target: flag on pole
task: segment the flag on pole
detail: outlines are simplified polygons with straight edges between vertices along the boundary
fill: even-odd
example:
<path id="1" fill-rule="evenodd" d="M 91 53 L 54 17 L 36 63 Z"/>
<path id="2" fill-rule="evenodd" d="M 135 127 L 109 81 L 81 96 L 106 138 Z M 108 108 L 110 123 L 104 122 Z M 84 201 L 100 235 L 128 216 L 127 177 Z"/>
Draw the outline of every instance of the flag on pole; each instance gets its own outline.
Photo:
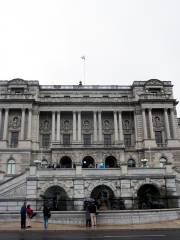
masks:
<path id="1" fill-rule="evenodd" d="M 81 59 L 85 60 L 85 56 L 81 56 Z"/>

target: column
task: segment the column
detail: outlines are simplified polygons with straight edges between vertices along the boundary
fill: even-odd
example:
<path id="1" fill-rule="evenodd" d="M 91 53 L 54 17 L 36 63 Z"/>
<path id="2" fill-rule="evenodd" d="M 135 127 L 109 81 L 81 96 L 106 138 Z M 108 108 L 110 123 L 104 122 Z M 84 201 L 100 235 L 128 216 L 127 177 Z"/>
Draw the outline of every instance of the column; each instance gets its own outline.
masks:
<path id="1" fill-rule="evenodd" d="M 172 126 L 173 138 L 174 139 L 178 138 L 177 137 L 176 130 L 175 117 L 174 113 L 174 109 L 170 109 L 170 113 Z"/>
<path id="2" fill-rule="evenodd" d="M 166 134 L 166 138 L 169 139 L 171 138 L 170 133 L 169 122 L 167 110 L 165 107 L 164 112 L 165 126 Z"/>
<path id="3" fill-rule="evenodd" d="M 134 111 L 134 120 L 135 134 L 135 142 L 139 141 L 138 140 L 138 128 L 137 124 L 136 111 Z"/>
<path id="4" fill-rule="evenodd" d="M 0 109 L 0 137 L 0 139 L 2 135 L 1 134 L 2 134 L 1 130 L 2 132 L 2 109 Z"/>
<path id="5" fill-rule="evenodd" d="M 9 109 L 5 109 L 5 116 L 4 123 L 3 136 L 3 140 L 7 140 L 8 125 L 8 121 Z"/>
<path id="6" fill-rule="evenodd" d="M 60 141 L 60 112 L 57 112 L 57 132 L 56 139 L 59 143 Z"/>
<path id="7" fill-rule="evenodd" d="M 37 142 L 39 142 L 39 124 L 40 112 L 37 112 Z"/>
<path id="8" fill-rule="evenodd" d="M 153 128 L 152 115 L 151 109 L 148 109 L 149 125 L 150 129 L 150 139 L 155 139 L 155 136 Z"/>
<path id="9" fill-rule="evenodd" d="M 21 129 L 20 140 L 24 140 L 24 133 L 25 119 L 25 109 L 22 109 L 22 113 L 21 122 Z"/>
<path id="10" fill-rule="evenodd" d="M 123 144 L 124 140 L 123 133 L 122 120 L 122 113 L 120 110 L 119 115 L 119 136 L 120 144 Z"/>
<path id="11" fill-rule="evenodd" d="M 98 112 L 98 122 L 99 136 L 99 140 L 98 138 L 100 144 L 101 142 L 102 144 L 102 125 L 101 112 Z"/>
<path id="12" fill-rule="evenodd" d="M 144 140 L 147 139 L 147 129 L 146 118 L 145 109 L 142 109 L 143 125 L 144 139 Z"/>
<path id="13" fill-rule="evenodd" d="M 114 112 L 114 133 L 115 139 L 115 143 L 118 143 L 118 129 L 117 116 L 117 112 Z"/>
<path id="14" fill-rule="evenodd" d="M 54 142 L 55 140 L 55 113 L 53 110 L 52 115 L 52 141 L 50 142 Z"/>
<path id="15" fill-rule="evenodd" d="M 81 112 L 78 112 L 78 141 L 80 144 L 81 140 Z"/>
<path id="16" fill-rule="evenodd" d="M 76 131 L 76 113 L 77 112 L 73 111 L 73 142 L 76 142 L 77 138 L 76 133 L 77 129 Z"/>
<path id="17" fill-rule="evenodd" d="M 28 131 L 27 136 L 28 140 L 31 140 L 31 136 L 32 122 L 32 111 L 33 110 L 29 109 L 28 116 Z M 38 131 L 37 133 L 39 133 Z"/>
<path id="18" fill-rule="evenodd" d="M 97 112 L 93 112 L 93 116 L 94 130 L 94 143 L 97 143 Z"/>

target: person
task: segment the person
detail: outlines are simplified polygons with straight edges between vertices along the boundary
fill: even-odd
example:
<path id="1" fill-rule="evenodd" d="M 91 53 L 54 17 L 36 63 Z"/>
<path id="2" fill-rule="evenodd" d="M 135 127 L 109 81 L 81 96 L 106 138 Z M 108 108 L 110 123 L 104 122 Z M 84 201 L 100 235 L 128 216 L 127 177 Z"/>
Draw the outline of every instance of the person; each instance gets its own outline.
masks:
<path id="1" fill-rule="evenodd" d="M 31 204 L 28 204 L 26 209 L 27 217 L 27 228 L 31 228 L 31 220 L 33 213 L 33 211 L 30 205 Z"/>
<path id="2" fill-rule="evenodd" d="M 91 222 L 90 209 L 89 210 L 90 206 L 89 203 L 88 204 L 87 203 L 85 208 L 86 214 L 86 227 L 91 227 Z"/>
<path id="3" fill-rule="evenodd" d="M 89 207 L 89 210 L 91 218 L 91 226 L 93 227 L 94 226 L 95 228 L 96 224 L 96 207 L 95 203 L 91 203 Z"/>
<path id="4" fill-rule="evenodd" d="M 20 211 L 21 217 L 21 229 L 26 229 L 26 202 L 24 202 L 22 206 Z"/>
<path id="5" fill-rule="evenodd" d="M 44 228 L 47 229 L 48 227 L 48 220 L 51 216 L 50 210 L 47 204 L 48 203 L 44 203 L 43 210 L 44 224 Z"/>

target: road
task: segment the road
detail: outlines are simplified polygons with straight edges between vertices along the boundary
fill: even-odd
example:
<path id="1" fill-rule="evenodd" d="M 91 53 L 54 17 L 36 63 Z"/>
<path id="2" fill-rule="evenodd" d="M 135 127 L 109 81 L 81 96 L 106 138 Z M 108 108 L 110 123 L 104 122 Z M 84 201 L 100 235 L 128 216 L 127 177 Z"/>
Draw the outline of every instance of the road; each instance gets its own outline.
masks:
<path id="1" fill-rule="evenodd" d="M 9 231 L 11 232 L 5 231 L 1 231 L 0 234 L 0 239 L 5 240 L 123 240 L 171 240 L 169 239 L 175 240 L 179 240 L 180 238 L 180 230 L 129 230 L 101 230 L 73 231 L 35 231 L 27 230 L 25 231 Z"/>

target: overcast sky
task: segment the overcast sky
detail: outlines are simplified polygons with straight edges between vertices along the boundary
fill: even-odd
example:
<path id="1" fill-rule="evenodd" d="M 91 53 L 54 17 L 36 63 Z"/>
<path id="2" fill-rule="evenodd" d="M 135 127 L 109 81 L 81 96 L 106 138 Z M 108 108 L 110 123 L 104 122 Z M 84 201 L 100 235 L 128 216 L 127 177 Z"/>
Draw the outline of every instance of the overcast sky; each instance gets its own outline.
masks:
<path id="1" fill-rule="evenodd" d="M 174 95 L 180 101 L 180 0 L 0 0 L 0 80 L 8 80 L 19 77 L 28 80 L 39 80 L 41 84 L 78 84 L 81 79 L 84 84 L 113 84 L 126 85 L 131 84 L 135 80 L 147 80 L 153 78 L 171 81 L 174 85 Z M 83 61 L 80 57 L 86 55 L 86 80 L 83 79 Z M 177 113 L 180 117 L 180 106 Z"/>

